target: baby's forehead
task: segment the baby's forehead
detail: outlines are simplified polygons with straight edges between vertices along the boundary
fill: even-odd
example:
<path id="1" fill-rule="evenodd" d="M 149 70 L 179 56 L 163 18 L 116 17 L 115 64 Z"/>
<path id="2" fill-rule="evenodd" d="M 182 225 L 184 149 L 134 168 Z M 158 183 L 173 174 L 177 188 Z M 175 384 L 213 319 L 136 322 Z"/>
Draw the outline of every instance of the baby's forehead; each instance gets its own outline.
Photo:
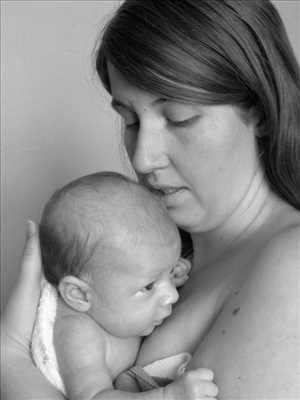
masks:
<path id="1" fill-rule="evenodd" d="M 71 231 L 79 229 L 79 231 L 88 232 L 94 237 L 94 240 L 101 239 L 109 239 L 110 243 L 119 242 L 127 238 L 132 242 L 137 244 L 142 240 L 147 240 L 153 242 L 165 240 L 168 241 L 170 236 L 174 236 L 175 225 L 172 221 L 158 198 L 141 186 L 132 182 L 107 179 L 99 185 L 87 185 L 83 184 L 71 188 L 63 197 L 59 207 L 60 211 L 57 214 L 59 220 L 64 220 Z"/>
<path id="2" fill-rule="evenodd" d="M 134 250 L 138 245 L 139 248 L 150 247 L 154 248 L 161 246 L 167 246 L 172 244 L 179 240 L 179 235 L 176 227 L 163 218 L 155 219 L 150 216 L 141 219 L 141 214 L 132 216 L 128 215 L 123 218 L 112 218 L 105 228 L 105 242 L 109 247 L 118 248 L 130 247 Z"/>
<path id="3" fill-rule="evenodd" d="M 172 267 L 180 255 L 180 240 L 175 231 L 171 232 L 169 237 L 163 234 L 147 233 L 128 232 L 124 230 L 118 232 L 113 230 L 105 237 L 105 244 L 101 243 L 94 253 L 93 261 L 93 265 L 97 267 L 101 264 L 101 271 L 99 271 L 102 280 L 104 276 L 107 282 L 113 280 L 126 279 L 126 277 L 133 276 L 137 279 L 144 279 L 149 278 L 154 279 L 156 275 Z"/>
<path id="4" fill-rule="evenodd" d="M 102 220 L 102 223 L 109 225 L 113 224 L 117 226 L 123 225 L 129 229 L 133 226 L 135 230 L 138 227 L 146 232 L 156 231 L 165 226 L 169 226 L 173 224 L 163 205 L 157 197 L 141 186 L 134 183 L 123 182 L 116 185 L 109 181 L 101 190 L 97 190 L 81 191 L 77 199 L 74 199 L 74 204 L 77 209 L 78 214 L 86 215 L 93 221 Z M 153 227 L 151 221 L 156 223 Z"/>

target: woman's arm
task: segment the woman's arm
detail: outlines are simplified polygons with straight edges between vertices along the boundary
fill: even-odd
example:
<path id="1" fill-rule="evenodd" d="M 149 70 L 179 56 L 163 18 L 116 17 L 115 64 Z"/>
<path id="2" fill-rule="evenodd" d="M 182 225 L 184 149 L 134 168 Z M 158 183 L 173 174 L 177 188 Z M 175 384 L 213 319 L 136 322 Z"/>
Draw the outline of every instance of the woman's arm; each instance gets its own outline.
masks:
<path id="1" fill-rule="evenodd" d="M 26 243 L 20 270 L 20 274 L 1 317 L 1 398 L 6 400 L 43 399 L 60 400 L 64 398 L 55 388 L 51 386 L 48 382 L 34 365 L 31 359 L 29 348 L 36 310 L 39 299 L 42 280 L 42 275 L 38 234 L 35 224 L 30 221 L 28 223 Z"/>

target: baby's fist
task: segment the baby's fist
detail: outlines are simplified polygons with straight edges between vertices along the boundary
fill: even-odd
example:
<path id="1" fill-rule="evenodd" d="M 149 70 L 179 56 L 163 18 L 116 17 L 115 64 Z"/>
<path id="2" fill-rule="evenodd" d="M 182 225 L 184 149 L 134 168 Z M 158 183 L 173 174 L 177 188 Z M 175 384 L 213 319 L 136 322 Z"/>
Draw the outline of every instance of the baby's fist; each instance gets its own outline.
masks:
<path id="1" fill-rule="evenodd" d="M 189 371 L 185 373 L 179 378 L 170 384 L 165 387 L 164 398 L 166 400 L 203 400 L 208 399 L 212 400 L 215 399 L 218 394 L 218 389 L 216 385 L 213 381 L 213 373 L 211 370 L 199 368 L 199 369 Z"/>

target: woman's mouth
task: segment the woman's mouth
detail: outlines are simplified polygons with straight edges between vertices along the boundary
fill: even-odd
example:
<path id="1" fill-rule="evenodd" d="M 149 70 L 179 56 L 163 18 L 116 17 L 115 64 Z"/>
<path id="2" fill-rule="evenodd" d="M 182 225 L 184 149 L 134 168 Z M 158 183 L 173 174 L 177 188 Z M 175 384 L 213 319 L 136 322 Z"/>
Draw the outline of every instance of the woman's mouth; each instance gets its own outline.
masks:
<path id="1" fill-rule="evenodd" d="M 162 186 L 164 187 L 151 187 L 151 188 L 153 191 L 161 196 L 171 196 L 180 192 L 187 189 L 184 187 L 169 187 L 165 186 L 167 187 Z"/>
<path id="2" fill-rule="evenodd" d="M 187 189 L 184 187 L 178 187 L 176 188 L 169 188 L 165 189 L 165 187 L 161 192 L 161 197 L 164 203 L 167 208 L 171 208 L 176 207 L 181 204 L 181 203 L 185 198 L 185 193 L 187 193 Z"/>
<path id="3" fill-rule="evenodd" d="M 162 189 L 163 194 L 167 196 L 170 195 L 172 195 L 182 190 L 182 188 L 165 188 L 167 189 Z"/>

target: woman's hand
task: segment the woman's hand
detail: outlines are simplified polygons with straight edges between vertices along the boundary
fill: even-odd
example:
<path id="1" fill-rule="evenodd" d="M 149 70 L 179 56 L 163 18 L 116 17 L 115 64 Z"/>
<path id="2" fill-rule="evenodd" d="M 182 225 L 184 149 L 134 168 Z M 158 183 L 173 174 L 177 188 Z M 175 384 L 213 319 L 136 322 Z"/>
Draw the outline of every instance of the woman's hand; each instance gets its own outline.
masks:
<path id="1" fill-rule="evenodd" d="M 26 242 L 23 255 L 20 274 L 3 313 L 1 320 L 1 332 L 5 334 L 3 336 L 5 347 L 8 346 L 7 350 L 15 347 L 25 355 L 29 355 L 29 346 L 31 338 L 32 330 L 35 318 L 37 305 L 39 300 L 42 280 L 42 274 L 38 234 L 36 225 L 32 221 L 28 221 Z"/>
<path id="2" fill-rule="evenodd" d="M 40 251 L 37 226 L 29 220 L 27 230 L 27 236 L 21 266 L 20 274 L 1 317 L 1 383 L 1 398 L 8 400 L 35 398 L 43 399 L 50 398 L 54 400 L 63 398 L 47 381 L 38 370 L 34 367 L 30 354 L 30 344 L 33 327 L 43 279 L 42 273 Z"/>

